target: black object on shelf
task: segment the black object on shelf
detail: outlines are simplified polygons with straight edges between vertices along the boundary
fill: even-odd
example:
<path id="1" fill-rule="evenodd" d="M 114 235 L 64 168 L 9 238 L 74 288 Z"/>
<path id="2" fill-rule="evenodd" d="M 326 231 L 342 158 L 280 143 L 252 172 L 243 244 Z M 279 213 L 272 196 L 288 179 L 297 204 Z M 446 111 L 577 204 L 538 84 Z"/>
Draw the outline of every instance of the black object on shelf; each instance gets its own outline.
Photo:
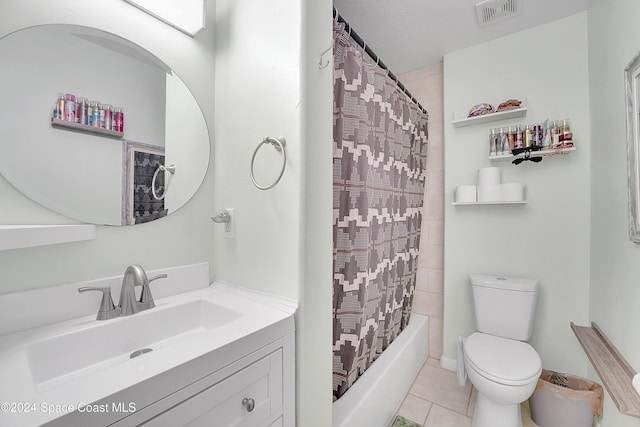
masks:
<path id="1" fill-rule="evenodd" d="M 518 165 L 525 161 L 531 161 L 535 163 L 538 163 L 542 161 L 543 157 L 539 156 L 531 157 L 531 153 L 533 152 L 542 150 L 543 147 L 536 145 L 531 146 L 522 148 L 517 148 L 512 150 L 512 155 L 516 156 L 524 153 L 524 156 L 517 158 L 512 161 L 513 164 Z"/>

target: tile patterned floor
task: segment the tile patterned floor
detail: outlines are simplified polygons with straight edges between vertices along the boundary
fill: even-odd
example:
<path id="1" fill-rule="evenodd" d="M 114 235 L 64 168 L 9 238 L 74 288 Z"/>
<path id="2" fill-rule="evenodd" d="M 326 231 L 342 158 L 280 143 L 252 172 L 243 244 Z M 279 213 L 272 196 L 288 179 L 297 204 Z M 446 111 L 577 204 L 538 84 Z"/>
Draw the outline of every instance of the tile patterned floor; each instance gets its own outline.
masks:
<path id="1" fill-rule="evenodd" d="M 469 385 L 462 387 L 458 386 L 456 373 L 445 369 L 441 368 L 438 360 L 429 358 L 418 375 L 398 412 L 399 415 L 419 426 L 430 427 L 471 427 L 471 418 L 475 409 L 476 391 Z M 522 408 L 523 418 L 523 427 L 538 427 L 530 418 L 528 402 L 524 403 Z"/>

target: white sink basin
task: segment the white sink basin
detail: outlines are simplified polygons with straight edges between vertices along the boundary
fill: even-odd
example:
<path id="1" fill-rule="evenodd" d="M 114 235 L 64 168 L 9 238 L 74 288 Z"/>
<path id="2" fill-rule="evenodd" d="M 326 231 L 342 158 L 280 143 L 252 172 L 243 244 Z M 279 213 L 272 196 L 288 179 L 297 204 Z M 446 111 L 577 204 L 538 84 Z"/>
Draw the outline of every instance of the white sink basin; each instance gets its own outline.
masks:
<path id="1" fill-rule="evenodd" d="M 233 372 L 239 360 L 258 350 L 282 340 L 293 346 L 295 301 L 218 282 L 209 284 L 209 273 L 207 264 L 196 264 L 154 271 L 150 274 L 168 273 L 168 278 L 154 291 L 157 307 L 129 316 L 103 321 L 95 320 L 99 298 L 78 298 L 77 288 L 86 286 L 118 288 L 123 280 L 120 276 L 67 284 L 0 296 L 0 402 L 17 402 L 23 410 L 0 413 L 0 426 L 5 427 L 138 425 L 141 421 L 123 422 L 124 418 L 136 416 L 128 411 L 110 410 L 103 412 L 80 409 L 85 403 L 98 405 L 124 402 L 125 407 L 132 404 L 140 411 L 170 396 L 181 399 L 194 383 L 213 373 L 223 376 Z M 130 359 L 131 353 L 150 347 L 151 351 Z M 293 364 L 293 355 L 288 363 Z"/>
<path id="2" fill-rule="evenodd" d="M 240 313 L 214 303 L 209 300 L 199 299 L 173 305 L 161 306 L 132 315 L 101 322 L 94 321 L 85 327 L 29 344 L 26 349 L 27 356 L 33 379 L 38 390 L 45 390 L 89 374 L 129 361 L 132 353 L 138 350 L 151 349 L 151 353 L 142 354 L 137 357 L 144 357 L 167 346 L 229 323 L 240 317 Z"/>

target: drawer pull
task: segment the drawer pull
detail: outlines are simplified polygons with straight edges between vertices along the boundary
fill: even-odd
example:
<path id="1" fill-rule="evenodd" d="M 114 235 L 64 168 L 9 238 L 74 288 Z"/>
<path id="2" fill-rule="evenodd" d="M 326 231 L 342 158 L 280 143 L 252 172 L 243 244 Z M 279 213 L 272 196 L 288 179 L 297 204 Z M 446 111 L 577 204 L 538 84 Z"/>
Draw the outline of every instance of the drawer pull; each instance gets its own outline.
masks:
<path id="1" fill-rule="evenodd" d="M 253 398 L 247 398 L 245 397 L 242 401 L 242 405 L 245 407 L 248 412 L 252 412 L 254 410 L 255 406 L 255 402 Z"/>

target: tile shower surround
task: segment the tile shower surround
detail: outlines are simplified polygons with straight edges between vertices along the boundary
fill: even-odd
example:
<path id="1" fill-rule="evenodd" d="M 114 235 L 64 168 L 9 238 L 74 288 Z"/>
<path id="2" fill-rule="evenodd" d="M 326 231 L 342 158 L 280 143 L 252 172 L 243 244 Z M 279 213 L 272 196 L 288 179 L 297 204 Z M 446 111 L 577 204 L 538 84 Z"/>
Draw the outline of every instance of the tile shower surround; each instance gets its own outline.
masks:
<path id="1" fill-rule="evenodd" d="M 399 75 L 400 80 L 427 110 L 429 114 L 429 141 L 427 161 L 427 182 L 425 187 L 423 220 L 419 262 L 412 311 L 421 314 L 429 316 L 430 327 L 429 334 L 429 345 L 430 357 L 439 360 L 442 354 L 443 330 L 443 280 L 444 258 L 444 126 L 443 103 L 443 64 L 440 63 L 414 71 Z"/>

